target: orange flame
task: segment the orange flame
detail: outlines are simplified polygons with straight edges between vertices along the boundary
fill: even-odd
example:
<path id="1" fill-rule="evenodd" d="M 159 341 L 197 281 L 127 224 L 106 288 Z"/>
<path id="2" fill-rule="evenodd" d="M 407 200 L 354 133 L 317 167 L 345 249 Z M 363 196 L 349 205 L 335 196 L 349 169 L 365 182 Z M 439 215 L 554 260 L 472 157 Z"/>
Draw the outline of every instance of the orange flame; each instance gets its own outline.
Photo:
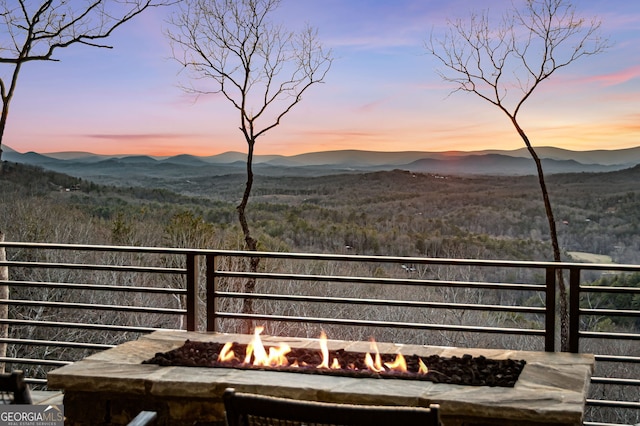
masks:
<path id="1" fill-rule="evenodd" d="M 270 347 L 269 349 L 268 364 L 274 366 L 286 366 L 290 364 L 286 356 L 290 351 L 291 353 L 291 349 L 288 344 L 283 343 L 276 347 Z"/>
<path id="2" fill-rule="evenodd" d="M 398 353 L 394 361 L 390 363 L 384 363 L 384 364 L 389 370 L 396 371 L 407 372 L 407 366 L 406 361 L 403 355 L 399 353 Z"/>
<path id="3" fill-rule="evenodd" d="M 319 340 L 322 358 L 322 362 L 315 368 L 320 368 L 335 369 L 337 370 L 342 368 L 337 358 L 333 358 L 330 366 L 329 363 L 329 353 L 326 334 L 323 330 L 321 332 Z"/>
<path id="4" fill-rule="evenodd" d="M 324 331 L 321 331 L 319 341 L 321 352 L 322 358 L 322 362 L 316 367 L 319 368 L 330 368 L 329 363 L 329 354 L 327 342 L 327 337 Z"/>
<path id="5" fill-rule="evenodd" d="M 365 354 L 365 364 L 369 370 L 371 370 L 375 372 L 381 372 L 385 370 L 381 366 L 377 366 L 372 357 L 370 353 Z"/>
<path id="6" fill-rule="evenodd" d="M 264 326 L 256 326 L 253 338 L 247 345 L 245 354 L 244 363 L 256 366 L 282 366 L 299 367 L 297 360 L 291 366 L 286 356 L 292 349 L 287 344 L 283 343 L 276 347 L 269 347 L 267 351 L 262 342 L 260 335 L 264 330 Z M 408 372 L 407 365 L 405 358 L 402 354 L 398 353 L 394 361 L 390 362 L 382 363 L 376 341 L 372 338 L 370 341 L 370 352 L 375 354 L 366 353 L 365 358 L 365 364 L 368 369 L 375 372 L 384 372 L 385 368 L 392 371 Z M 322 362 L 315 368 L 336 369 L 342 369 L 338 359 L 334 358 L 330 361 L 327 338 L 326 334 L 323 330 L 320 335 L 319 342 L 322 358 Z M 233 343 L 228 341 L 223 347 L 218 357 L 218 362 L 229 362 L 237 359 L 232 349 Z M 429 370 L 422 360 L 418 357 L 419 369 L 417 374 L 427 374 Z M 356 370 L 355 365 L 349 364 L 346 369 Z M 302 366 L 308 366 L 303 361 Z"/>
<path id="7" fill-rule="evenodd" d="M 247 345 L 245 352 L 245 357 L 243 363 L 246 364 L 251 364 L 251 359 L 253 352 L 253 342 L 249 342 Z"/>
<path id="8" fill-rule="evenodd" d="M 422 360 L 423 359 L 419 358 L 419 367 L 418 374 L 427 374 L 429 370 Z"/>
<path id="9" fill-rule="evenodd" d="M 231 349 L 233 345 L 233 342 L 227 342 L 223 347 L 218 357 L 218 362 L 228 362 L 232 361 L 236 359 L 234 352 Z"/>
<path id="10" fill-rule="evenodd" d="M 370 353 L 365 354 L 365 364 L 367 367 L 369 369 L 376 372 L 380 372 L 384 371 L 384 367 L 382 366 L 381 357 L 378 350 L 377 345 L 374 339 L 370 339 L 370 347 L 371 351 L 375 352 L 375 362 Z"/>
<path id="11" fill-rule="evenodd" d="M 254 331 L 254 338 L 247 345 L 244 362 L 246 364 L 252 364 L 255 366 L 288 366 L 288 361 L 286 356 L 291 350 L 287 344 L 281 344 L 277 347 L 270 347 L 268 354 L 261 340 L 260 335 L 265 328 L 261 326 L 257 326 Z M 253 362 L 250 361 L 253 355 Z"/>
<path id="12" fill-rule="evenodd" d="M 333 358 L 332 366 L 329 368 L 338 370 L 342 368 L 337 358 Z"/>
<path id="13" fill-rule="evenodd" d="M 254 338 L 247 345 L 245 355 L 244 364 L 251 364 L 252 355 L 256 352 L 254 359 L 259 358 L 265 359 L 266 355 L 266 352 L 259 336 L 259 335 L 265 328 L 261 326 L 256 326 L 254 330 Z"/>

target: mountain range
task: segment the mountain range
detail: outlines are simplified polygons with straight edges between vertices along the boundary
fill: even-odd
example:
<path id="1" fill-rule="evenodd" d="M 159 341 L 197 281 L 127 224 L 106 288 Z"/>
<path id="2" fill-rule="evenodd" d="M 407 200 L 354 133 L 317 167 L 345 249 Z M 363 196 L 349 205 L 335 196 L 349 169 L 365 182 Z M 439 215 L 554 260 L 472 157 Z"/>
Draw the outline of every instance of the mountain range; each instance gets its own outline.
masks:
<path id="1" fill-rule="evenodd" d="M 388 152 L 349 150 L 316 152 L 289 156 L 279 155 L 254 155 L 254 173 L 273 176 L 319 176 L 331 174 L 401 169 L 416 172 L 440 174 L 475 175 L 532 175 L 536 173 L 534 162 L 525 148 L 514 150 L 498 150 L 431 152 L 414 151 Z M 244 173 L 246 169 L 246 154 L 238 152 L 228 152 L 212 156 L 194 156 L 186 154 L 168 157 L 157 157 L 141 155 L 99 155 L 86 152 L 59 152 L 42 154 L 34 152 L 21 153 L 5 146 L 2 159 L 6 161 L 30 164 L 74 176 L 101 181 L 107 177 L 121 177 L 134 178 L 138 176 L 165 178 L 183 178 Z M 574 151 L 551 147 L 540 147 L 535 149 L 542 161 L 545 174 L 617 171 L 640 164 L 640 147 L 615 150 Z"/>

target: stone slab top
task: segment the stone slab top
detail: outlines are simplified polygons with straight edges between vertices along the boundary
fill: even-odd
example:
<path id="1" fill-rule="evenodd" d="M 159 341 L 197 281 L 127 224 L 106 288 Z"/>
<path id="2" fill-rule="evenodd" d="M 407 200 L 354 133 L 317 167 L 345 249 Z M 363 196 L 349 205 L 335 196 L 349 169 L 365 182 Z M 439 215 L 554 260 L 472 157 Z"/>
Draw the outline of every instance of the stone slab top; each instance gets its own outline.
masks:
<path id="1" fill-rule="evenodd" d="M 461 356 L 466 354 L 494 359 L 510 359 L 525 360 L 526 364 L 514 388 L 438 384 L 426 381 L 393 379 L 359 378 L 272 371 L 197 367 L 170 367 L 141 363 L 159 352 L 165 352 L 183 345 L 186 340 L 247 343 L 252 339 L 252 335 L 171 331 L 158 331 L 50 372 L 48 376 L 48 388 L 79 392 L 107 392 L 165 397 L 220 398 L 226 387 L 233 387 L 240 391 L 316 401 L 389 405 L 426 406 L 433 403 L 440 404 L 441 416 L 472 416 L 478 418 L 498 418 L 506 421 L 581 425 L 587 391 L 595 362 L 593 354 L 581 354 L 428 346 L 385 343 L 378 343 L 379 352 L 426 356 L 435 354 L 444 357 Z M 263 343 L 274 345 L 285 342 L 292 347 L 319 348 L 318 339 L 268 336 L 261 336 Z M 329 348 L 360 352 L 369 352 L 369 343 L 329 340 Z"/>

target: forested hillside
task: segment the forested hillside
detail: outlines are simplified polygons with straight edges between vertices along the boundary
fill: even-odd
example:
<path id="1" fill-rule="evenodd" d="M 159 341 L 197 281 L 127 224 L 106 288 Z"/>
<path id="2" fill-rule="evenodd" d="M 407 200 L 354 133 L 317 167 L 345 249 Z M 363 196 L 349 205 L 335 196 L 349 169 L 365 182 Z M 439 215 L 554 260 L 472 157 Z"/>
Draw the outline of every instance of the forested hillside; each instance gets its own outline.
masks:
<path id="1" fill-rule="evenodd" d="M 551 260 L 551 251 L 536 177 L 462 177 L 394 171 L 310 177 L 257 177 L 249 208 L 251 224 L 262 250 L 279 251 L 494 259 Z M 244 248 L 235 210 L 244 186 L 243 174 L 194 179 L 157 179 L 152 187 L 105 186 L 31 166 L 6 162 L 0 180 L 0 228 L 8 241 L 78 243 L 235 249 Z M 616 263 L 640 263 L 639 211 L 640 207 L 640 167 L 612 173 L 553 175 L 547 181 L 557 219 L 565 258 L 571 261 L 570 251 L 607 255 Z M 397 332 L 396 329 L 375 330 L 377 340 L 464 347 L 514 347 L 540 351 L 539 341 L 519 340 L 517 344 L 509 336 L 456 333 Z M 49 321 L 76 321 L 181 328 L 180 324 L 167 324 L 162 316 L 72 310 L 35 306 L 13 307 L 11 316 Z M 529 292 L 509 293 L 444 287 L 426 290 L 404 289 L 402 298 L 422 301 L 540 306 L 541 300 Z M 73 303 L 133 304 L 180 308 L 182 300 L 131 299 L 128 293 L 81 291 L 15 287 L 11 298 L 26 300 L 57 300 Z M 332 275 L 367 275 L 398 278 L 410 273 L 421 279 L 480 280 L 505 282 L 516 278 L 476 271 L 388 266 L 371 271 L 356 263 L 332 268 Z M 472 310 L 426 310 L 419 312 L 424 321 L 488 326 L 538 328 L 543 325 L 538 315 L 488 314 Z M 47 326 L 36 329 L 13 327 L 12 337 L 87 341 L 112 344 L 136 338 L 133 334 L 77 333 L 72 328 L 52 337 Z M 583 319 L 585 329 L 606 332 L 636 333 L 639 325 L 635 318 L 597 315 Z M 13 269 L 11 279 L 37 281 L 76 280 L 81 283 L 112 284 L 112 275 L 48 276 L 49 272 Z M 636 309 L 640 302 L 636 295 L 618 292 L 614 296 L 598 294 L 580 301 L 584 308 Z M 58 348 L 45 354 L 45 348 L 15 345 L 10 348 L 10 356 L 29 358 L 81 359 L 88 353 Z M 595 340 L 582 350 L 637 356 L 638 347 L 631 342 L 602 342 Z M 638 274 L 585 277 L 597 286 L 638 287 Z M 322 296 L 355 297 L 368 289 L 355 285 L 337 288 L 315 284 L 310 291 Z M 595 385 L 591 393 L 618 400 L 637 400 L 637 390 L 617 387 L 607 391 Z M 637 423 L 637 415 L 621 410 L 592 412 L 592 419 Z M 391 321 L 415 321 L 413 310 L 399 309 L 376 313 L 376 319 Z M 370 330 L 333 327 L 330 336 L 361 341 Z M 275 325 L 270 334 L 317 335 L 316 328 Z M 315 306 L 304 315 L 333 318 L 335 307 Z M 302 308 L 281 303 L 263 307 L 280 314 Z M 376 298 L 393 299 L 396 289 L 376 289 Z M 340 314 L 360 318 L 359 305 L 345 307 Z M 126 277 L 123 284 L 150 285 L 141 277 Z M 517 282 L 539 282 L 541 277 L 518 275 Z M 280 291 L 271 281 L 258 288 L 262 292 Z M 106 263 L 127 264 L 131 259 L 112 258 L 108 252 Z M 47 369 L 40 365 L 30 373 L 45 378 Z M 219 282 L 220 287 L 233 290 L 236 284 L 232 280 Z M 608 377 L 612 373 L 606 363 L 596 374 Z M 635 364 L 621 375 L 637 377 Z M 153 285 L 174 286 L 174 282 L 161 280 Z M 13 251 L 9 255 L 21 258 L 30 254 Z M 297 265 L 296 273 L 308 272 L 305 265 Z M 276 283 L 288 289 L 290 283 Z"/>
<path id="2" fill-rule="evenodd" d="M 536 260 L 551 259 L 546 222 L 536 179 L 532 176 L 512 177 L 496 176 L 458 177 L 396 171 L 336 175 L 319 177 L 276 177 L 258 176 L 248 210 L 262 249 L 306 252 Z M 243 190 L 244 176 L 240 174 L 187 180 L 156 180 L 154 187 L 110 187 L 16 163 L 6 163 L 0 183 L 1 208 L 0 227 L 7 240 L 160 246 L 179 246 L 242 249 L 242 240 L 237 224 L 235 209 Z M 606 173 L 554 175 L 548 178 L 549 191 L 559 225 L 560 244 L 564 250 L 609 255 L 616 263 L 640 263 L 640 187 L 640 166 L 622 171 Z"/>

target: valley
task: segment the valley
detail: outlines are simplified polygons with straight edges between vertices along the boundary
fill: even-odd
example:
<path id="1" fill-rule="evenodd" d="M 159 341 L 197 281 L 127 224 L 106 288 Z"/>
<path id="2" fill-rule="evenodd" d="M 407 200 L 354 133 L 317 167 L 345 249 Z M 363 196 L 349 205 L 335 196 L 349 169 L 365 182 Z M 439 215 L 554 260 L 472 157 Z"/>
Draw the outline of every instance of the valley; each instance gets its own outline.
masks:
<path id="1" fill-rule="evenodd" d="M 533 260 L 551 260 L 547 226 L 537 180 L 532 176 L 462 176 L 393 170 L 389 171 L 339 173 L 321 176 L 270 176 L 257 172 L 248 210 L 252 228 L 264 249 L 324 253 L 354 253 L 374 255 L 455 257 Z M 241 172 L 207 176 L 150 176 L 132 181 L 125 173 L 105 178 L 109 185 L 14 163 L 7 163 L 2 185 L 4 223 L 0 224 L 8 240 L 82 242 L 100 244 L 170 245 L 232 249 L 242 248 L 235 209 L 244 188 L 245 176 Z M 564 250 L 611 257 L 615 263 L 640 263 L 640 187 L 640 166 L 614 172 L 554 174 L 548 177 L 548 186 L 557 221 L 561 245 Z M 86 238 L 75 232 L 51 237 L 52 230 L 87 226 Z"/>

